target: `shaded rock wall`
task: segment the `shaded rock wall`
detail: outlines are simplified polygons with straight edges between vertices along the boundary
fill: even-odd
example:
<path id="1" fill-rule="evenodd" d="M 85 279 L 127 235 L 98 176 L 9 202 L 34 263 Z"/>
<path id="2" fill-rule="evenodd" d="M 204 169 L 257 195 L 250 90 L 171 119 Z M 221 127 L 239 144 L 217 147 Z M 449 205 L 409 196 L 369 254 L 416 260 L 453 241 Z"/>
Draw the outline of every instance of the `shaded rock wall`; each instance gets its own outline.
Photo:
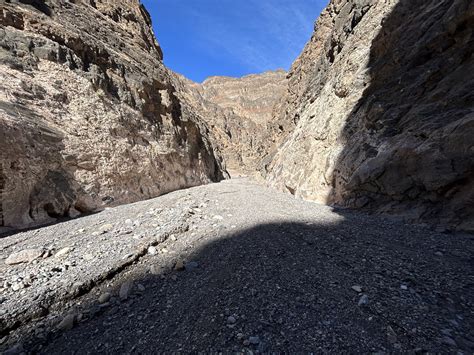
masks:
<path id="1" fill-rule="evenodd" d="M 112 1 L 11 0 L 2 2 L 0 17 L 0 219 L 3 226 L 16 227 L 45 222 L 64 216 L 71 216 L 122 203 L 132 202 L 156 196 L 176 189 L 219 180 L 223 175 L 220 159 L 208 138 L 209 129 L 194 112 L 178 99 L 171 75 L 162 62 L 162 52 L 152 33 L 150 17 L 138 0 Z"/>
<path id="2" fill-rule="evenodd" d="M 244 174 L 255 175 L 259 169 L 262 157 L 266 155 L 272 144 L 271 131 L 267 129 L 267 125 L 272 121 L 274 108 L 285 92 L 286 84 L 286 73 L 283 69 L 254 75 L 245 76 L 241 78 L 219 77 L 212 77 L 206 80 L 201 84 L 195 83 L 179 75 L 175 75 L 178 95 L 183 102 L 187 102 L 209 125 L 216 146 L 220 148 L 228 170 L 233 175 Z"/>
<path id="3" fill-rule="evenodd" d="M 274 130 L 280 129 L 283 142 L 267 164 L 267 179 L 271 185 L 303 198 L 399 215 L 409 220 L 451 225 L 459 229 L 474 231 L 474 38 L 474 3 L 469 0 L 391 0 L 387 1 L 363 0 L 333 0 L 318 20 L 313 37 L 289 73 L 289 87 L 280 114 L 276 116 Z"/>

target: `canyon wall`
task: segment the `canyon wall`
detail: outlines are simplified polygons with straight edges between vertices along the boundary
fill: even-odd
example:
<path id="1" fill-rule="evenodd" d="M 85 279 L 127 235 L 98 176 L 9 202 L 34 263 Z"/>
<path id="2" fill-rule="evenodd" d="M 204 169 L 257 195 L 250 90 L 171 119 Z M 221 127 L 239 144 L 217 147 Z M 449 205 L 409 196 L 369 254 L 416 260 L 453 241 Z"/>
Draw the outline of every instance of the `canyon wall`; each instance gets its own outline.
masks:
<path id="1" fill-rule="evenodd" d="M 474 230 L 474 3 L 470 0 L 332 0 L 316 23 L 314 35 L 290 70 L 288 88 L 271 128 L 284 143 L 265 159 L 265 173 L 269 184 L 302 198 L 397 215 L 411 221 L 448 225 L 461 230 Z"/>
<path id="2" fill-rule="evenodd" d="M 271 146 L 272 132 L 266 128 L 273 119 L 273 110 L 284 94 L 287 86 L 286 73 L 283 69 L 259 74 L 245 76 L 241 78 L 221 77 L 210 77 L 201 84 L 195 83 L 179 75 L 175 75 L 177 91 L 181 100 L 186 103 L 208 123 L 212 134 L 214 145 L 220 148 L 228 170 L 232 176 L 241 174 L 257 176 L 262 157 L 266 155 Z"/>
<path id="3" fill-rule="evenodd" d="M 21 227 L 51 221 L 59 217 L 76 215 L 119 204 L 146 199 L 177 189 L 219 180 L 224 173 L 220 157 L 208 138 L 209 128 L 192 109 L 178 99 L 171 74 L 162 63 L 162 52 L 152 32 L 150 16 L 138 0 L 113 1 L 109 0 L 11 0 L 1 2 L 0 26 L 0 227 Z"/>

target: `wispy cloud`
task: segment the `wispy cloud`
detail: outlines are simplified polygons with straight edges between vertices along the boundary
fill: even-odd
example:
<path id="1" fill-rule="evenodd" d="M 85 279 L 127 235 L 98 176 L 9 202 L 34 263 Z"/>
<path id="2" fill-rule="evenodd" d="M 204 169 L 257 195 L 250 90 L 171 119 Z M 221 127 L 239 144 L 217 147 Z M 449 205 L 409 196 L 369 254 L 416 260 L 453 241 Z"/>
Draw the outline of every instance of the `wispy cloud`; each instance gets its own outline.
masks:
<path id="1" fill-rule="evenodd" d="M 194 21 L 196 41 L 195 45 L 208 52 L 213 52 L 217 55 L 223 51 L 233 57 L 250 70 L 261 71 L 282 67 L 287 68 L 299 53 L 311 35 L 313 24 L 323 5 L 323 1 L 319 0 L 250 0 L 242 1 L 220 0 L 196 1 L 183 2 L 182 11 L 186 11 Z M 203 2 L 214 3 L 215 7 L 203 7 Z"/>

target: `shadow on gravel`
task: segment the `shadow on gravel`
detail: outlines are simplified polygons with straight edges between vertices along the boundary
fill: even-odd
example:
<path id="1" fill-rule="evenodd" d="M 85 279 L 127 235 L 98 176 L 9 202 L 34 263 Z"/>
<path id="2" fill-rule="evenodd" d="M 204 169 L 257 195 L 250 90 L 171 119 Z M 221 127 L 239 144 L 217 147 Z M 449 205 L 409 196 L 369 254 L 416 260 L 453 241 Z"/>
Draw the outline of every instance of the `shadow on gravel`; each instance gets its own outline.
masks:
<path id="1" fill-rule="evenodd" d="M 388 223 L 374 218 L 364 219 L 348 213 L 341 223 L 330 225 L 291 223 L 266 224 L 220 237 L 184 257 L 185 262 L 194 261 L 200 265 L 194 270 L 175 271 L 169 266 L 159 275 L 146 274 L 135 278 L 133 291 L 128 300 L 120 302 L 115 296 L 106 308 L 93 303 L 80 311 L 84 317 L 72 330 L 52 335 L 40 353 L 129 353 L 239 351 L 245 350 L 260 351 L 355 353 L 375 351 L 411 351 L 452 352 L 457 349 L 469 352 L 474 351 L 473 289 L 472 236 L 431 234 L 426 230 Z M 160 256 L 155 256 L 155 262 L 159 263 Z"/>

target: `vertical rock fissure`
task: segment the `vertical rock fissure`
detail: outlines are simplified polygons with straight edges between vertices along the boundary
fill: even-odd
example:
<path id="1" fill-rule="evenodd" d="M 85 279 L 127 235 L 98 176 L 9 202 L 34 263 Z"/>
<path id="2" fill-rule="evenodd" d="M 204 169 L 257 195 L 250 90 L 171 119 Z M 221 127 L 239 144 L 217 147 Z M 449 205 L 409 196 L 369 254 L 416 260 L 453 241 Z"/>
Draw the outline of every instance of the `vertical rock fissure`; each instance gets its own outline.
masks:
<path id="1" fill-rule="evenodd" d="M 5 178 L 3 172 L 3 167 L 0 163 L 0 227 L 5 225 L 4 224 L 3 207 L 3 193 L 5 186 Z"/>

